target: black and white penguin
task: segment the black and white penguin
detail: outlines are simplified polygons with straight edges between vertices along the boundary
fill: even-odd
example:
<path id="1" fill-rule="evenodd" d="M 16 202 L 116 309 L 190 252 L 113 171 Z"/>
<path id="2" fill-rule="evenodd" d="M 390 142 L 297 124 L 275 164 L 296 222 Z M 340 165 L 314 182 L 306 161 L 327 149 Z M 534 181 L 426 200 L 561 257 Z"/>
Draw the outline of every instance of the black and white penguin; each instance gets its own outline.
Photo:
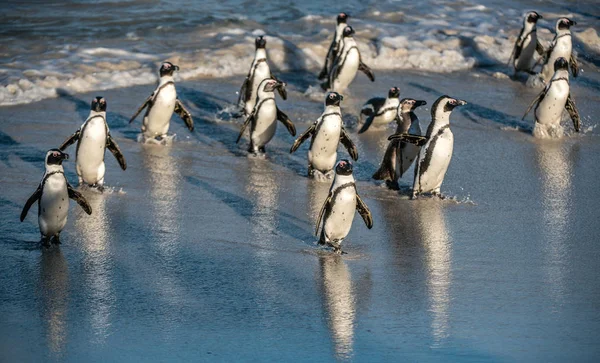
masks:
<path id="1" fill-rule="evenodd" d="M 393 87 L 389 90 L 387 98 L 377 97 L 369 99 L 362 107 L 359 117 L 359 124 L 363 124 L 361 128 L 358 132 L 359 134 L 368 130 L 371 126 L 374 128 L 380 128 L 386 126 L 396 118 L 398 114 L 398 107 L 400 103 L 399 99 L 400 93 L 400 89 L 397 87 Z M 363 116 L 367 117 L 363 123 Z"/>
<path id="2" fill-rule="evenodd" d="M 266 44 L 266 39 L 262 36 L 258 36 L 255 40 L 255 56 L 250 68 L 247 76 L 243 83 L 239 93 L 238 104 L 242 109 L 243 116 L 248 117 L 252 112 L 256 103 L 258 88 L 262 81 L 266 79 L 276 79 L 271 72 L 270 68 L 267 61 Z M 281 97 L 285 100 L 287 99 L 287 93 L 285 87 L 285 83 L 281 82 L 282 86 L 278 87 L 277 89 Z"/>
<path id="3" fill-rule="evenodd" d="M 145 101 L 129 121 L 129 123 L 133 122 L 143 109 L 147 107 L 142 126 L 142 133 L 144 140 L 165 138 L 169 129 L 171 116 L 174 112 L 183 120 L 190 131 L 194 130 L 193 120 L 191 115 L 178 98 L 173 77 L 174 72 L 179 70 L 179 67 L 169 62 L 164 62 L 159 69 L 160 77 L 159 84 L 155 90 Z"/>
<path id="4" fill-rule="evenodd" d="M 314 177 L 319 180 L 324 179 L 331 179 L 334 173 L 333 169 L 337 160 L 337 149 L 340 142 L 346 147 L 350 155 L 354 160 L 358 160 L 358 152 L 343 126 L 340 104 L 344 97 L 336 92 L 329 92 L 325 100 L 325 109 L 321 116 L 302 134 L 296 139 L 290 150 L 290 154 L 296 151 L 301 144 L 307 139 L 312 136 L 311 143 L 308 153 L 308 173 L 309 177 Z"/>
<path id="5" fill-rule="evenodd" d="M 75 200 L 84 210 L 88 215 L 92 213 L 92 209 L 82 194 L 73 189 L 66 179 L 62 164 L 63 160 L 68 159 L 68 155 L 57 149 L 52 149 L 47 152 L 45 160 L 45 172 L 41 181 L 36 191 L 30 196 L 25 205 L 20 216 L 20 221 L 23 222 L 31 206 L 38 200 L 38 222 L 41 235 L 41 241 L 44 246 L 48 246 L 51 242 L 55 244 L 59 244 L 60 240 L 59 236 L 67 221 L 69 205 L 69 198 Z"/>
<path id="6" fill-rule="evenodd" d="M 419 153 L 415 169 L 412 196 L 414 198 L 421 194 L 432 194 L 440 197 L 440 188 L 443 181 L 452 156 L 454 139 L 452 131 L 450 129 L 450 115 L 453 109 L 458 106 L 465 105 L 466 101 L 455 99 L 445 95 L 437 99 L 433 105 L 431 111 L 432 119 L 425 136 L 405 134 L 395 134 L 390 136 L 387 140 L 397 140 L 410 142 L 422 147 Z"/>
<path id="7" fill-rule="evenodd" d="M 350 16 L 349 14 L 342 12 L 337 17 L 337 24 L 335 33 L 329 48 L 325 59 L 325 63 L 318 77 L 318 79 L 322 80 L 326 78 L 330 71 L 332 65 L 339 49 L 340 40 L 341 40 L 344 28 L 347 26 L 347 21 Z"/>
<path id="8" fill-rule="evenodd" d="M 396 140 L 390 140 L 379 169 L 373 174 L 373 179 L 378 180 L 384 180 L 389 187 L 396 189 L 398 188 L 397 181 L 413 163 L 419 153 L 420 147 L 414 144 Z M 420 136 L 422 132 L 419 121 L 414 111 L 417 107 L 428 104 L 425 101 L 405 98 L 400 101 L 398 109 L 398 115 L 396 118 L 397 125 L 396 134 L 408 134 Z"/>
<path id="9" fill-rule="evenodd" d="M 106 148 L 108 148 L 117 160 L 122 170 L 126 170 L 126 162 L 124 157 L 116 142 L 112 139 L 106 119 L 106 115 L 107 101 L 102 97 L 96 97 L 91 103 L 91 110 L 89 115 L 80 128 L 64 142 L 59 148 L 62 151 L 77 141 L 76 154 L 76 171 L 78 175 L 80 185 L 85 184 L 103 189 L 105 170 L 105 165 L 104 160 Z"/>
<path id="10" fill-rule="evenodd" d="M 238 137 L 235 143 L 238 143 L 248 125 L 250 125 L 250 145 L 248 151 L 256 155 L 265 152 L 265 146 L 273 137 L 275 133 L 277 124 L 277 120 L 281 121 L 286 127 L 288 131 L 292 136 L 296 135 L 295 126 L 286 114 L 279 110 L 275 102 L 274 91 L 277 89 L 286 87 L 284 83 L 274 79 L 265 79 L 259 84 L 255 107 L 242 126 Z"/>
<path id="11" fill-rule="evenodd" d="M 374 224 L 370 210 L 358 194 L 356 189 L 355 180 L 352 173 L 353 169 L 352 163 L 342 158 L 337 164 L 335 168 L 335 177 L 330 188 L 329 194 L 322 207 L 317 220 L 315 235 L 319 235 L 319 229 L 322 225 L 319 242 L 319 244 L 326 245 L 332 247 L 336 253 L 342 253 L 341 248 L 341 244 L 350 231 L 356 210 L 360 214 L 366 225 L 370 230 Z"/>
<path id="12" fill-rule="evenodd" d="M 362 62 L 360 53 L 355 40 L 352 36 L 355 32 L 351 26 L 346 26 L 343 31 L 339 46 L 339 50 L 329 73 L 328 80 L 320 86 L 325 90 L 329 90 L 340 93 L 343 93 L 354 79 L 358 70 L 366 74 L 369 79 L 374 82 L 375 80 L 374 74 L 368 66 Z"/>
<path id="13" fill-rule="evenodd" d="M 545 88 L 531 103 L 523 117 L 523 120 L 535 104 L 535 125 L 533 135 L 541 138 L 550 137 L 561 138 L 564 132 L 563 128 L 560 124 L 562 119 L 563 109 L 567 110 L 573 122 L 576 133 L 580 131 L 580 117 L 570 92 L 568 63 L 565 58 L 560 57 L 554 63 L 555 73 Z"/>
<path id="14" fill-rule="evenodd" d="M 568 60 L 571 71 L 574 77 L 577 77 L 579 72 L 579 68 L 577 60 L 572 48 L 572 37 L 570 27 L 577 24 L 573 20 L 565 17 L 558 19 L 556 25 L 556 34 L 546 54 L 546 59 L 542 69 L 541 76 L 545 83 L 549 82 L 555 73 L 554 69 L 554 65 L 557 59 L 562 57 Z"/>
<path id="15" fill-rule="evenodd" d="M 526 13 L 523 22 L 523 27 L 519 35 L 516 40 L 509 62 L 513 59 L 513 65 L 515 73 L 522 71 L 533 74 L 533 68 L 537 62 L 534 58 L 534 53 L 537 51 L 540 56 L 544 55 L 545 51 L 543 47 L 540 43 L 537 37 L 536 25 L 538 20 L 543 18 L 541 15 L 534 11 Z"/>

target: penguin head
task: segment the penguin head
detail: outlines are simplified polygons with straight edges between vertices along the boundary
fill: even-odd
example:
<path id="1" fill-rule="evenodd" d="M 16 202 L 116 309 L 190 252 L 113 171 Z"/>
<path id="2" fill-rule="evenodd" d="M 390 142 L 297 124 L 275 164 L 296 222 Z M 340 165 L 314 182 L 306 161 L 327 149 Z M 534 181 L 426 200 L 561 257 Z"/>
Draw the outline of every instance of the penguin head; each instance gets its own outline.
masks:
<path id="1" fill-rule="evenodd" d="M 92 100 L 91 105 L 91 111 L 100 112 L 105 112 L 107 107 L 107 104 L 104 98 L 100 96 L 97 96 L 96 98 Z"/>
<path id="2" fill-rule="evenodd" d="M 63 160 L 69 159 L 69 155 L 65 153 L 58 149 L 51 149 L 47 152 L 46 156 L 46 160 L 45 161 L 47 166 L 50 165 L 62 165 Z"/>
<path id="3" fill-rule="evenodd" d="M 344 12 L 341 12 L 337 17 L 337 23 L 338 25 L 342 23 L 346 24 L 348 17 L 349 19 L 350 15 Z"/>
<path id="4" fill-rule="evenodd" d="M 343 31 L 343 37 L 351 37 L 355 32 L 351 26 L 346 26 Z"/>
<path id="5" fill-rule="evenodd" d="M 174 72 L 179 70 L 179 66 L 175 65 L 174 65 L 170 62 L 163 62 L 161 66 L 159 72 L 161 77 L 166 76 L 172 76 Z"/>
<path id="6" fill-rule="evenodd" d="M 554 70 L 555 72 L 559 70 L 567 70 L 568 68 L 568 62 L 565 58 L 561 57 L 558 57 L 554 63 Z"/>
<path id="7" fill-rule="evenodd" d="M 564 17 L 558 20 L 556 26 L 556 30 L 566 30 L 570 29 L 571 26 L 576 25 L 576 22 L 568 18 Z"/>
<path id="8" fill-rule="evenodd" d="M 345 159 L 341 159 L 336 165 L 335 172 L 336 170 L 336 174 L 341 175 L 351 175 L 353 171 L 353 166 L 351 162 L 349 160 Z"/>
<path id="9" fill-rule="evenodd" d="M 398 87 L 391 87 L 388 93 L 388 98 L 399 98 L 400 94 L 400 88 Z"/>
<path id="10" fill-rule="evenodd" d="M 409 98 L 405 98 L 400 101 L 400 107 L 401 113 L 405 113 L 413 111 L 418 107 L 427 104 L 426 101 L 420 100 L 416 100 Z"/>
<path id="11" fill-rule="evenodd" d="M 269 79 L 263 82 L 266 84 L 264 85 L 263 90 L 265 92 L 272 92 L 276 89 L 284 88 L 286 85 L 285 83 L 275 79 Z"/>
<path id="12" fill-rule="evenodd" d="M 343 100 L 343 96 L 336 92 L 329 92 L 327 96 L 326 95 L 325 105 L 328 106 L 340 106 L 340 102 Z"/>
<path id="13" fill-rule="evenodd" d="M 526 21 L 529 23 L 537 23 L 538 20 L 543 18 L 541 15 L 534 11 L 533 11 L 526 13 Z"/>
<path id="14" fill-rule="evenodd" d="M 455 107 L 460 106 L 467 104 L 467 102 L 463 100 L 452 98 L 446 95 L 445 95 L 438 98 L 432 107 L 431 111 L 432 115 L 432 120 L 436 120 L 436 116 L 441 115 L 441 113 L 450 113 Z"/>
<path id="15" fill-rule="evenodd" d="M 266 45 L 266 40 L 263 35 L 259 36 L 255 39 L 255 45 L 256 49 L 265 49 Z"/>

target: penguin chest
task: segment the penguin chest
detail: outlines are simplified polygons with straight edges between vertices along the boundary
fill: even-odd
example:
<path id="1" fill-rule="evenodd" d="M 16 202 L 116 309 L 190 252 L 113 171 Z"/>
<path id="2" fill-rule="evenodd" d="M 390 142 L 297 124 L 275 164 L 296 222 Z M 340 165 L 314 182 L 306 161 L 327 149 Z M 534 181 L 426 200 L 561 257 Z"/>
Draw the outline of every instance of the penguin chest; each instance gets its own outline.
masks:
<path id="1" fill-rule="evenodd" d="M 77 150 L 76 167 L 78 175 L 83 178 L 86 183 L 93 184 L 104 177 L 104 158 L 106 145 L 107 133 L 106 127 L 102 118 L 94 118 L 89 121 L 83 129 L 81 133 Z"/>
<path id="2" fill-rule="evenodd" d="M 537 40 L 537 36 L 535 32 L 533 32 L 526 37 L 523 42 L 522 47 L 521 53 L 519 58 L 515 59 L 515 68 L 521 70 L 529 70 L 532 68 L 534 59 L 534 54 L 536 47 Z"/>
<path id="3" fill-rule="evenodd" d="M 417 157 L 421 148 L 418 146 L 411 143 L 401 142 L 398 147 L 397 158 L 397 165 L 396 170 L 398 170 L 399 174 L 397 177 L 401 177 L 410 167 L 414 161 Z M 421 135 L 421 130 L 419 126 L 414 127 L 414 124 L 410 126 L 409 132 L 410 134 Z"/>
<path id="4" fill-rule="evenodd" d="M 431 140 L 425 146 L 421 151 L 419 157 L 419 168 L 413 188 L 417 191 L 423 193 L 438 191 L 443 181 L 451 159 L 453 150 L 453 135 L 449 128 L 442 133 L 437 135 Z"/>
<path id="5" fill-rule="evenodd" d="M 152 137 L 164 135 L 168 132 L 171 117 L 174 111 L 177 94 L 174 85 L 169 85 L 160 90 L 154 101 L 152 106 L 144 120 L 144 131 L 147 135 Z"/>
<path id="6" fill-rule="evenodd" d="M 342 122 L 340 117 L 330 116 L 323 120 L 319 128 L 313 137 L 312 143 L 308 153 L 308 157 L 309 161 L 314 168 L 320 171 L 325 172 L 332 170 L 336 162 L 338 146 L 341 132 Z"/>
<path id="7" fill-rule="evenodd" d="M 356 193 L 354 187 L 346 187 L 336 193 L 336 195 L 332 202 L 332 206 L 327 218 L 324 223 L 324 231 L 327 238 L 331 241 L 341 241 L 347 236 L 351 228 L 356 209 Z"/>
<path id="8" fill-rule="evenodd" d="M 540 102 L 535 111 L 536 121 L 541 124 L 552 125 L 557 125 L 561 123 L 562 115 L 569 93 L 569 83 L 565 80 L 553 81 L 546 94 L 541 102 Z"/>
<path id="9" fill-rule="evenodd" d="M 273 98 L 262 103 L 256 113 L 251 136 L 254 145 L 258 146 L 262 146 L 269 142 L 273 137 L 275 133 L 277 124 L 276 122 L 277 110 L 276 104 Z"/>
<path id="10" fill-rule="evenodd" d="M 246 100 L 245 107 L 246 112 L 249 116 L 253 110 L 256 104 L 256 100 L 258 92 L 258 88 L 260 84 L 264 79 L 271 78 L 271 74 L 269 66 L 266 62 L 261 62 L 256 68 L 253 75 L 251 77 L 251 92 L 250 99 Z"/>
<path id="11" fill-rule="evenodd" d="M 387 125 L 394 120 L 397 115 L 397 107 L 394 107 L 390 106 L 388 107 L 384 107 L 379 111 L 379 115 L 374 117 L 372 125 L 374 128 L 378 128 L 383 127 Z"/>
<path id="12" fill-rule="evenodd" d="M 354 79 L 358 70 L 360 58 L 359 51 L 355 48 L 351 48 L 347 53 L 342 64 L 339 65 L 340 69 L 338 75 L 334 80 L 333 85 L 333 90 L 337 92 L 341 92 L 345 91 L 350 84 Z"/>
<path id="13" fill-rule="evenodd" d="M 47 178 L 43 188 L 42 195 L 39 201 L 39 209 L 38 220 L 41 233 L 45 236 L 51 236 L 60 232 L 66 224 L 69 204 L 68 193 L 66 182 L 63 174 L 55 174 Z"/>

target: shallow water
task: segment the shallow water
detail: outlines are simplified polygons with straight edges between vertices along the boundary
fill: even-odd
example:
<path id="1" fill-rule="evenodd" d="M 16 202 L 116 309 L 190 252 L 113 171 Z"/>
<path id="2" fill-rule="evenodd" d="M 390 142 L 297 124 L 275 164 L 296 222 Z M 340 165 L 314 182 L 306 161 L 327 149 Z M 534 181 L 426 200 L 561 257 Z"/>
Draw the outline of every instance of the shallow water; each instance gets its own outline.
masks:
<path id="1" fill-rule="evenodd" d="M 594 361 L 599 356 L 600 299 L 598 187 L 600 142 L 594 115 L 600 111 L 594 77 L 575 81 L 573 89 L 586 132 L 556 141 L 535 140 L 531 135 L 531 122 L 519 119 L 536 92 L 512 80 L 494 78 L 485 72 L 434 74 L 378 72 L 378 82 L 372 84 L 359 74 L 342 110 L 350 124 L 363 101 L 397 84 L 405 97 L 428 100 L 428 105 L 445 92 L 470 102 L 451 115 L 456 149 L 441 192 L 451 198 L 413 200 L 370 181 L 384 151 L 389 130 L 352 135 L 361 156 L 355 164 L 358 191 L 373 212 L 374 228 L 368 231 L 358 216 L 342 248 L 348 253 L 340 257 L 316 247 L 314 220 L 330 186 L 306 179 L 306 144 L 293 155 L 288 154 L 293 139 L 280 124 L 264 160 L 246 157 L 246 139 L 235 145 L 239 124 L 227 117 L 242 79 L 200 80 L 177 83 L 180 97 L 194 115 L 197 131 L 189 133 L 182 122 L 173 118 L 171 131 L 178 135 L 171 147 L 138 144 L 139 123 L 127 125 L 129 117 L 152 90 L 151 85 L 106 91 L 109 125 L 126 158 L 129 168 L 122 172 L 113 157 L 107 153 L 106 193 L 82 190 L 95 211 L 90 217 L 73 203 L 60 248 L 40 249 L 34 207 L 23 224 L 17 220 L 24 202 L 35 189 L 42 174 L 44 151 L 61 143 L 86 118 L 89 100 L 98 92 L 62 96 L 27 105 L 0 108 L 1 251 L 0 258 L 0 356 L 3 361 L 253 360 L 458 361 Z M 303 95 L 309 83 L 317 83 L 313 74 L 291 73 L 281 75 L 290 85 L 289 100 L 277 102 L 302 132 L 322 111 L 322 103 Z M 429 122 L 429 105 L 416 111 L 424 129 Z M 65 164 L 67 178 L 76 183 L 73 160 Z M 411 185 L 412 168 L 402 180 L 403 191 Z"/>

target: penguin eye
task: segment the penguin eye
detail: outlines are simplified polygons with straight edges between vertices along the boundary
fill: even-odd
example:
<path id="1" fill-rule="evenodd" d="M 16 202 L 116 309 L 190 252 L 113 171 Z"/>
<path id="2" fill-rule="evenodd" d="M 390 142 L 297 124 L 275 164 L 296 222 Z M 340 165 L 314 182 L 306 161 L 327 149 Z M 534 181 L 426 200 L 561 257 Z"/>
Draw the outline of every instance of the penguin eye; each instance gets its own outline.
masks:
<path id="1" fill-rule="evenodd" d="M 335 97 L 335 95 L 334 94 L 330 94 L 329 98 L 332 99 L 336 98 Z"/>

